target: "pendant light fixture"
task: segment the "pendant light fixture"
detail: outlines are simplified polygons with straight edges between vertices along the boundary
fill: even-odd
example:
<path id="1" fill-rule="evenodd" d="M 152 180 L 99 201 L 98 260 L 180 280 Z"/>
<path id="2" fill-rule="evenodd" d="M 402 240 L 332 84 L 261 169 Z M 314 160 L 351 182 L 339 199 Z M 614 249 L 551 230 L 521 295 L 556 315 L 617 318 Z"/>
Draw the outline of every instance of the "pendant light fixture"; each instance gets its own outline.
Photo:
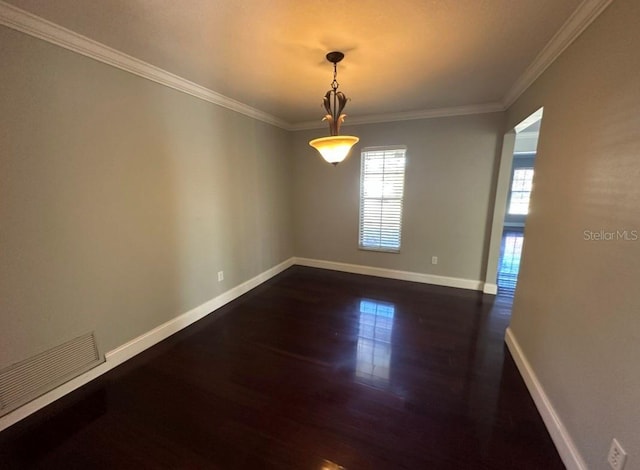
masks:
<path id="1" fill-rule="evenodd" d="M 327 53 L 326 59 L 333 64 L 334 70 L 333 80 L 331 84 L 331 89 L 324 95 L 323 104 L 327 112 L 323 119 L 329 122 L 330 137 L 325 137 L 317 138 L 310 141 L 309 145 L 315 148 L 327 162 L 336 165 L 344 160 L 348 155 L 352 147 L 359 141 L 358 137 L 353 136 L 339 135 L 340 127 L 347 115 L 342 113 L 348 99 L 342 92 L 338 91 L 339 85 L 337 81 L 337 63 L 341 61 L 344 57 L 344 53 L 337 51 Z"/>

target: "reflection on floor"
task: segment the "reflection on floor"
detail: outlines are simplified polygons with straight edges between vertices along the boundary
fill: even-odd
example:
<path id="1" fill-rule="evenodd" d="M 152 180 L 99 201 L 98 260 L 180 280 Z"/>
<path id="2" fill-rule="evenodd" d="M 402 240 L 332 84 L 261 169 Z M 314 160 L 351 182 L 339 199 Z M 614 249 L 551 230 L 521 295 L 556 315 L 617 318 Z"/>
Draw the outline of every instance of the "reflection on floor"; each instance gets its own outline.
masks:
<path id="1" fill-rule="evenodd" d="M 497 280 L 498 288 L 498 295 L 513 297 L 516 288 L 524 236 L 522 230 L 504 228 L 501 246 Z"/>
<path id="2" fill-rule="evenodd" d="M 303 267 L 295 265 L 255 289 L 6 430 L 0 432 L 0 468 L 4 469 L 165 469 L 169 468 L 314 470 L 369 469 L 561 470 L 565 468 L 511 356 L 503 342 L 510 316 L 512 299 L 467 290 Z"/>
<path id="3" fill-rule="evenodd" d="M 362 381 L 381 385 L 389 382 L 389 375 L 392 346 L 391 342 L 395 308 L 394 304 L 372 300 L 362 299 L 360 303 L 359 314 L 359 329 L 357 345 L 356 377 Z"/>

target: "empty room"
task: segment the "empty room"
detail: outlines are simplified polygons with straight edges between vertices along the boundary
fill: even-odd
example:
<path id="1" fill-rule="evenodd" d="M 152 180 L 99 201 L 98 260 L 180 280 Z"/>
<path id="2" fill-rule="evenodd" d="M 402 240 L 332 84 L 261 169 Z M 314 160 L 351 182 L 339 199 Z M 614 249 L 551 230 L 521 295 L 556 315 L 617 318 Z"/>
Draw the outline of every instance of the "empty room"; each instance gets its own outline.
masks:
<path id="1" fill-rule="evenodd" d="M 339 1 L 184 0 L 77 1 L 0 0 L 0 468 L 407 469 L 513 469 L 640 470 L 640 30 L 640 3 L 636 0 Z"/>

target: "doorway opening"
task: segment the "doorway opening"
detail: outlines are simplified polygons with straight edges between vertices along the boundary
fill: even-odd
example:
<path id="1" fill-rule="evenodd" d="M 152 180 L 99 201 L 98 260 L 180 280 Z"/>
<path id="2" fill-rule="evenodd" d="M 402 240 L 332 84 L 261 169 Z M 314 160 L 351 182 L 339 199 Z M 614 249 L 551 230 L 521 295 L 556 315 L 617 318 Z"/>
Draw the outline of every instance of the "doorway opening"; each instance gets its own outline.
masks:
<path id="1" fill-rule="evenodd" d="M 485 285 L 485 293 L 496 293 L 500 296 L 513 297 L 516 289 L 525 234 L 525 228 L 535 171 L 535 161 L 543 109 L 541 108 L 523 121 L 505 136 L 502 158 L 498 179 L 498 183 L 487 274 L 487 281 Z"/>

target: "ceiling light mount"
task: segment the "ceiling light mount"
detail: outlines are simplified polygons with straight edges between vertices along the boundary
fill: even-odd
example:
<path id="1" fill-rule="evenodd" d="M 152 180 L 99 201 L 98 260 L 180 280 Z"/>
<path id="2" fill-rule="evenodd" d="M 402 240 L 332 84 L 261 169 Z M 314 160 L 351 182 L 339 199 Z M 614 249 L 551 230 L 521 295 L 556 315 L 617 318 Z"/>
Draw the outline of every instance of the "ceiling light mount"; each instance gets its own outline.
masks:
<path id="1" fill-rule="evenodd" d="M 339 51 L 333 51 L 328 53 L 327 52 L 326 58 L 327 60 L 335 65 L 336 64 L 343 60 L 345 54 Z"/>
<path id="2" fill-rule="evenodd" d="M 342 92 L 338 91 L 339 84 L 337 80 L 337 64 L 344 59 L 344 53 L 337 51 L 333 51 L 326 54 L 326 59 L 333 64 L 334 69 L 333 80 L 331 83 L 331 90 L 327 91 L 323 99 L 323 105 L 327 113 L 323 119 L 329 122 L 330 137 L 326 137 L 314 139 L 309 142 L 310 145 L 318 150 L 323 158 L 328 162 L 336 165 L 346 158 L 352 146 L 360 140 L 356 137 L 352 136 L 343 136 L 339 135 L 340 128 L 346 117 L 346 114 L 342 113 L 347 103 L 348 99 Z"/>

